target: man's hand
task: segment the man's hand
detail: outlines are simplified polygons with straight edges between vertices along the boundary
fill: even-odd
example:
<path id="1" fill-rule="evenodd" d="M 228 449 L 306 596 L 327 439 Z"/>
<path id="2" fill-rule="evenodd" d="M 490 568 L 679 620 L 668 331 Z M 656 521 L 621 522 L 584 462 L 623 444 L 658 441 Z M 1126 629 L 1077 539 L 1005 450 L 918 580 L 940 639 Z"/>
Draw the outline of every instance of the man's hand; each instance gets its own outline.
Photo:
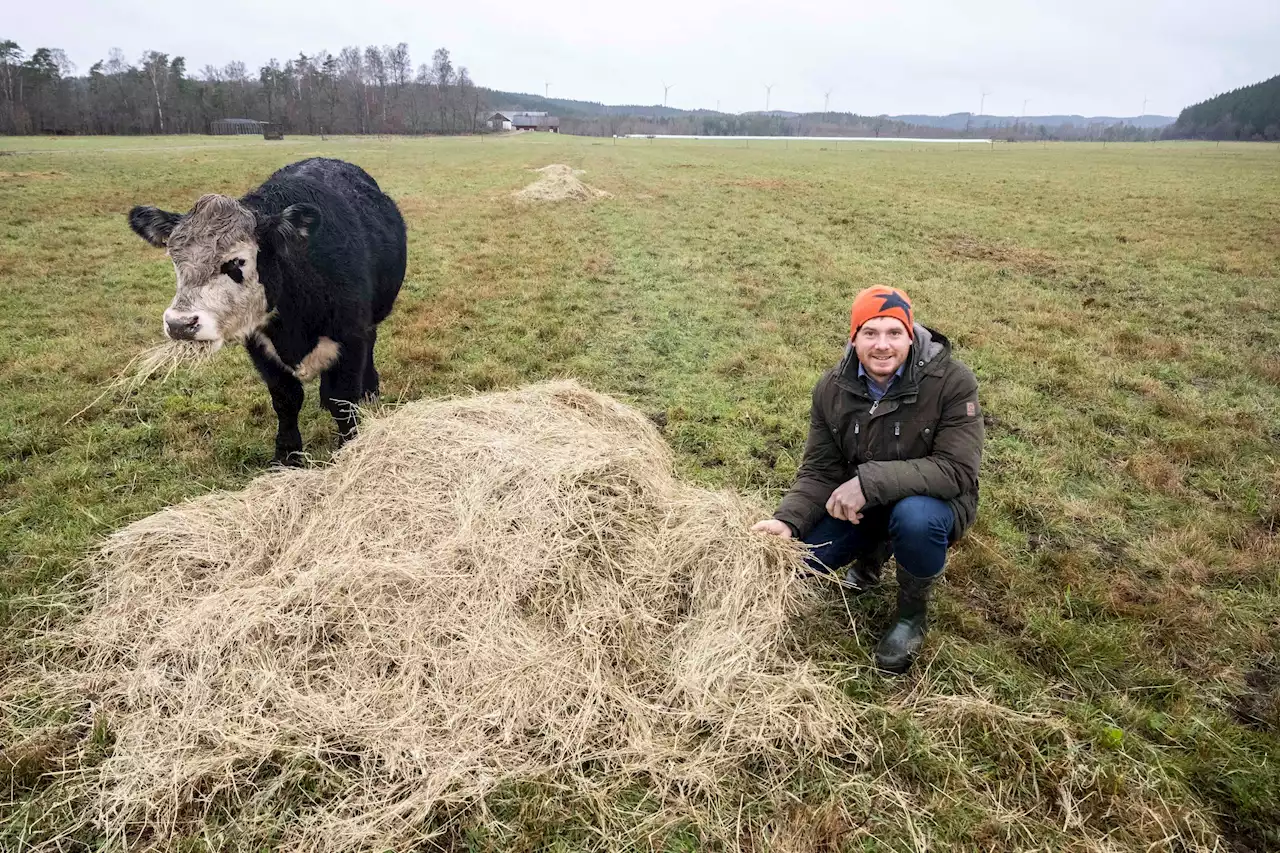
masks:
<path id="1" fill-rule="evenodd" d="M 767 519 L 758 522 L 751 527 L 751 531 L 762 532 L 777 536 L 784 539 L 792 539 L 792 532 L 790 526 L 784 522 L 776 519 Z"/>
<path id="2" fill-rule="evenodd" d="M 826 511 L 831 517 L 856 524 L 860 522 L 866 502 L 859 479 L 855 477 L 841 485 L 832 493 L 826 504 Z"/>

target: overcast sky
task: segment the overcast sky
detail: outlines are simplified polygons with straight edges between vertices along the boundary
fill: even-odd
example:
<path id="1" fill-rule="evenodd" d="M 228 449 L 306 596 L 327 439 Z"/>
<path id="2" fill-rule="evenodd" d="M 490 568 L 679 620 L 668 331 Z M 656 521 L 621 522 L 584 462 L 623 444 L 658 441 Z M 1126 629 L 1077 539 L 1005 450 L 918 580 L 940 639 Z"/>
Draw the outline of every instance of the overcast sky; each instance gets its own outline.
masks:
<path id="1" fill-rule="evenodd" d="M 429 60 L 432 50 L 444 45 L 481 86 L 542 94 L 549 81 L 551 96 L 616 103 L 661 103 L 665 79 L 671 106 L 741 111 L 765 108 L 765 84 L 773 84 L 770 107 L 797 111 L 820 110 L 829 89 L 831 110 L 876 114 L 977 112 L 985 89 L 985 113 L 1006 115 L 1033 114 L 1137 115 L 1147 98 L 1147 112 L 1174 115 L 1187 104 L 1280 74 L 1280 0 L 963 0 L 917 0 L 913 2 L 664 0 L 612 4 L 598 0 L 423 2 L 419 0 L 228 0 L 182 4 L 134 0 L 63 0 L 54 4 L 8 2 L 0 37 L 16 40 L 27 54 L 38 46 L 62 47 L 82 72 L 117 46 L 133 61 L 148 48 L 186 57 L 190 71 L 239 59 L 254 69 L 270 58 L 286 58 L 351 45 L 409 43 L 415 65 Z"/>

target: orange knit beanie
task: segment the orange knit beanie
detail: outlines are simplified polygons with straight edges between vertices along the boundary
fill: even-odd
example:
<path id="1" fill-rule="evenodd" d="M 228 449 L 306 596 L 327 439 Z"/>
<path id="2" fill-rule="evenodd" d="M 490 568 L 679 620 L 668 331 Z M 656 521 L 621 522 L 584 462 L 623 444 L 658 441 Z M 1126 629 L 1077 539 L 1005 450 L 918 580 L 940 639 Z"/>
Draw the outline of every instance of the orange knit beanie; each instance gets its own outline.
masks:
<path id="1" fill-rule="evenodd" d="M 875 317 L 891 317 L 904 323 L 909 337 L 914 337 L 914 323 L 911 302 L 906 293 L 900 290 L 884 286 L 872 286 L 861 291 L 854 299 L 851 312 L 850 337 L 855 336 L 862 325 Z"/>

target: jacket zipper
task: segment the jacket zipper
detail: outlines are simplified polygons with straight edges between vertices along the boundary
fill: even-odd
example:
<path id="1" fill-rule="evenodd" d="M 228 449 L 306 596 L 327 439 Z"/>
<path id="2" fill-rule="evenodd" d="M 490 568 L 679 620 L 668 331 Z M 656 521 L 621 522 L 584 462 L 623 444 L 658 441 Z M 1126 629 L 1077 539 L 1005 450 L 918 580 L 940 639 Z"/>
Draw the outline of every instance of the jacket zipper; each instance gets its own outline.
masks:
<path id="1" fill-rule="evenodd" d="M 897 459 L 902 459 L 901 445 L 900 440 L 900 433 L 901 421 L 896 421 L 894 430 L 895 442 L 895 454 Z"/>

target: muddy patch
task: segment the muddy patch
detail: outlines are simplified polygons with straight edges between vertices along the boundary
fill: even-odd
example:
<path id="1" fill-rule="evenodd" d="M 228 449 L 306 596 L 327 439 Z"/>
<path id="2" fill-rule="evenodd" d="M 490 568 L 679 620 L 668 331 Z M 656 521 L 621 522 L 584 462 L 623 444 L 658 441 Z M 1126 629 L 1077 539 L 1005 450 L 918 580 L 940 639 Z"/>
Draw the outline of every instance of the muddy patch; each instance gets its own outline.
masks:
<path id="1" fill-rule="evenodd" d="M 1256 731 L 1271 732 L 1280 732 L 1280 663 L 1273 660 L 1261 661 L 1245 675 L 1245 689 L 1234 697 L 1231 706 L 1232 714 L 1239 723 Z"/>
<path id="2" fill-rule="evenodd" d="M 935 253 L 946 260 L 960 259 L 981 262 L 1018 271 L 1030 275 L 1046 277 L 1058 274 L 1064 266 L 1059 259 L 1041 250 L 1018 246 L 1004 241 L 990 241 L 970 236 L 955 236 L 941 239 L 935 249 Z"/>

